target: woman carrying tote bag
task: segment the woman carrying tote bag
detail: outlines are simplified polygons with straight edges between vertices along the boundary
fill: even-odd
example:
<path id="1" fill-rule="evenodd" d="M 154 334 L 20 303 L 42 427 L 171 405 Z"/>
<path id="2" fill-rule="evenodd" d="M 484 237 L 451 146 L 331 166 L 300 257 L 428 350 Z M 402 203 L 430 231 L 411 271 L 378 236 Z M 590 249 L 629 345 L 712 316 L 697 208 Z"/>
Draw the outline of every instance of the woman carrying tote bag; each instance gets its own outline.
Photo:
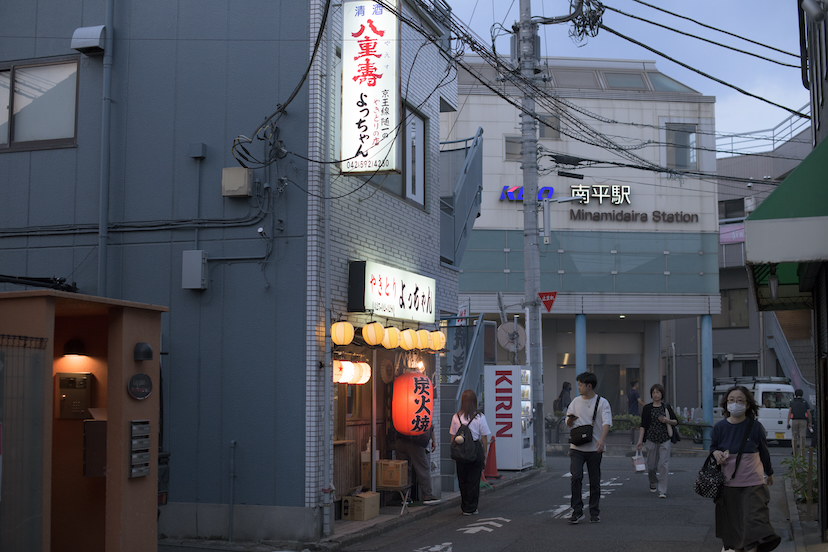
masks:
<path id="1" fill-rule="evenodd" d="M 663 386 L 655 383 L 650 390 L 652 402 L 644 406 L 641 416 L 641 423 L 639 439 L 636 448 L 640 452 L 646 442 L 647 458 L 647 467 L 651 493 L 658 492 L 659 498 L 667 498 L 667 484 L 671 446 L 678 422 L 675 414 L 670 405 L 663 402 L 664 392 Z"/>

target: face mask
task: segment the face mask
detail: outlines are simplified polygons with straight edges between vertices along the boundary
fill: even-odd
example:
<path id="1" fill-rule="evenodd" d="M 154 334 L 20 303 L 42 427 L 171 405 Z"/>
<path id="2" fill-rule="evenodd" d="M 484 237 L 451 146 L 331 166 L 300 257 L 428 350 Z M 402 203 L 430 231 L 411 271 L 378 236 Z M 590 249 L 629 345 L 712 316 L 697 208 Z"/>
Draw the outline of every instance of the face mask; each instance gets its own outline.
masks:
<path id="1" fill-rule="evenodd" d="M 734 403 L 727 403 L 727 410 L 732 414 L 737 417 L 743 415 L 746 411 L 747 408 L 746 404 Z"/>

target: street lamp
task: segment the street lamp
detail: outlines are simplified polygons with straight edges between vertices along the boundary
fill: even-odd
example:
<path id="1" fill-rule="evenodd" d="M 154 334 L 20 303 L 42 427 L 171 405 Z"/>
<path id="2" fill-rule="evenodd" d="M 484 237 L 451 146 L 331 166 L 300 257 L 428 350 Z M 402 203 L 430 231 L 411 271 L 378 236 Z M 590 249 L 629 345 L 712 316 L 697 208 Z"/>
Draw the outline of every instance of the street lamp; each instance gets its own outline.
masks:
<path id="1" fill-rule="evenodd" d="M 551 208 L 550 203 L 564 203 L 576 201 L 580 201 L 584 198 L 580 196 L 575 196 L 571 197 L 547 198 L 543 198 L 544 227 L 543 225 L 543 242 L 545 245 L 549 245 L 551 241 Z"/>

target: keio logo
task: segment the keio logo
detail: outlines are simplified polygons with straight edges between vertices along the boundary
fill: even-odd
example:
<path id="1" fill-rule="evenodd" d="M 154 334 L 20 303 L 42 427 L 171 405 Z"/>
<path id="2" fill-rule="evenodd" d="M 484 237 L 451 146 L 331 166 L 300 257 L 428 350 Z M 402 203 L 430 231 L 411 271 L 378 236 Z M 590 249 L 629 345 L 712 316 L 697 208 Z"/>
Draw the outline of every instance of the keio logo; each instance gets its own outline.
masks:
<path id="1" fill-rule="evenodd" d="M 500 199 L 502 201 L 523 201 L 523 186 L 504 186 L 502 192 Z M 554 192 L 553 187 L 543 187 L 538 189 L 537 199 L 540 201 L 547 198 L 551 198 Z"/>

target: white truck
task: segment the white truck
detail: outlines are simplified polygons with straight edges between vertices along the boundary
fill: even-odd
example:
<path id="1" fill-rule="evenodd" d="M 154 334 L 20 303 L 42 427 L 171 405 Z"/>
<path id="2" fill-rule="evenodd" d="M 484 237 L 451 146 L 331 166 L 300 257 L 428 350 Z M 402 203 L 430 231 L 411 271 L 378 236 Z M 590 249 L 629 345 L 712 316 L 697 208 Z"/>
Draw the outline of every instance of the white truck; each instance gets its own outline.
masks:
<path id="1" fill-rule="evenodd" d="M 723 418 L 723 410 L 721 406 L 721 400 L 726 391 L 735 385 L 743 386 L 751 391 L 758 406 L 758 420 L 766 430 L 766 437 L 768 441 L 776 441 L 778 445 L 789 444 L 792 437 L 791 429 L 787 427 L 787 420 L 788 410 L 795 391 L 788 378 L 782 377 L 770 377 L 745 376 L 739 377 L 714 378 L 714 424 Z"/>

